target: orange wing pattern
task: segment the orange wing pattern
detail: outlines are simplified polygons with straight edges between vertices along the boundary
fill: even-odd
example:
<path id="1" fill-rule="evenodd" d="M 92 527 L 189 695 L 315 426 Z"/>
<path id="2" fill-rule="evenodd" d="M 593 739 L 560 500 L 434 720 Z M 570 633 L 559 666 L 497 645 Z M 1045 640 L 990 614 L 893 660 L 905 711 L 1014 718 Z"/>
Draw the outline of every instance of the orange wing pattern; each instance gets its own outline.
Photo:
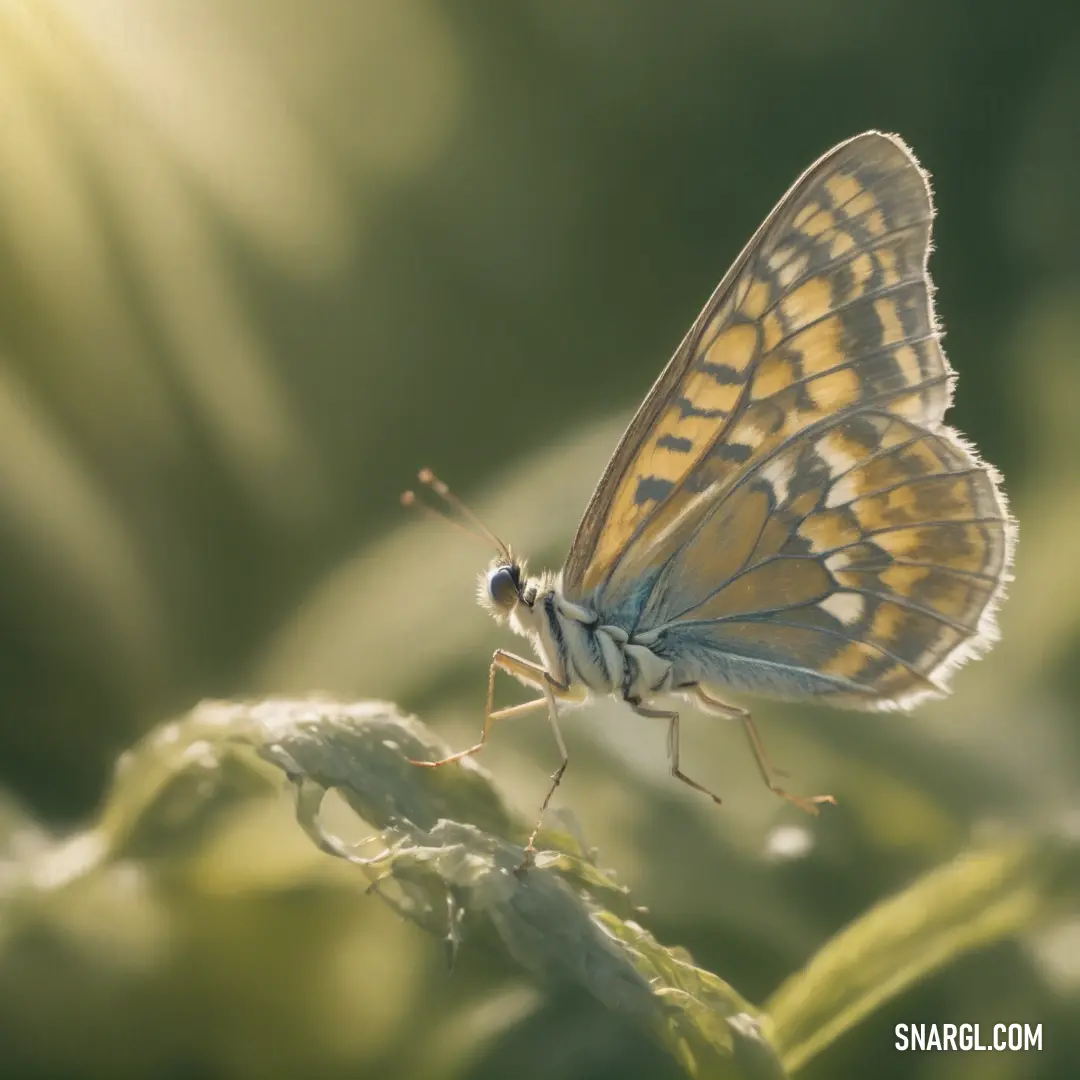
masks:
<path id="1" fill-rule="evenodd" d="M 991 611 L 1007 569 L 1012 529 L 993 473 L 941 422 L 950 400 L 950 370 L 940 347 L 927 268 L 933 210 L 927 180 L 905 145 L 893 137 L 870 132 L 840 145 L 811 167 L 777 206 L 724 279 L 628 429 L 585 514 L 563 572 L 565 595 L 639 628 L 696 626 L 695 645 L 790 669 L 811 668 L 828 680 L 822 687 L 858 698 L 902 699 L 935 690 L 946 669 L 992 636 Z"/>

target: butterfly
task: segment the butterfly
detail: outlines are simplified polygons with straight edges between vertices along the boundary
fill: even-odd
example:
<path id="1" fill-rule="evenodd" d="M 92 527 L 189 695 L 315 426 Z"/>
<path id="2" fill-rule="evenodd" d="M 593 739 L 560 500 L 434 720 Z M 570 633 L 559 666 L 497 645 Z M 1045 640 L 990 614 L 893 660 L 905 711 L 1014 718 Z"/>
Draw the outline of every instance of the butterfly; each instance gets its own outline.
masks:
<path id="1" fill-rule="evenodd" d="M 727 690 L 871 709 L 904 709 L 946 692 L 953 669 L 987 649 L 998 636 L 994 614 L 1008 579 L 1015 530 L 997 472 L 944 421 L 955 378 L 942 350 L 928 269 L 933 205 L 927 176 L 901 138 L 871 131 L 838 144 L 804 172 L 758 229 L 716 289 L 627 428 L 584 513 L 561 572 L 534 575 L 428 470 L 420 478 L 482 530 L 500 552 L 480 582 L 479 599 L 497 619 L 530 641 L 536 660 L 498 649 L 492 658 L 483 732 L 477 745 L 427 766 L 459 760 L 484 746 L 493 721 L 546 705 L 562 758 L 541 811 L 541 819 L 568 761 L 557 719 L 560 705 L 610 693 L 644 716 L 667 720 L 670 769 L 678 779 L 721 801 L 680 768 L 678 698 L 744 724 L 765 782 L 773 791 L 811 813 L 832 796 L 795 796 L 780 785 L 748 711 L 723 700 Z M 492 709 L 496 671 L 506 672 L 542 696 L 511 708 Z"/>

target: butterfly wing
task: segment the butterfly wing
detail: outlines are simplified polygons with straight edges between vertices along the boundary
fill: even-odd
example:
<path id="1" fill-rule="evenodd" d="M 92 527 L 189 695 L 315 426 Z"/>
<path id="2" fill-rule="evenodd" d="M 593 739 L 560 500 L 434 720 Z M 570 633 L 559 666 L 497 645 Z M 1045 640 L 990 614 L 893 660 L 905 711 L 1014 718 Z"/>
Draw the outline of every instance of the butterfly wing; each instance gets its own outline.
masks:
<path id="1" fill-rule="evenodd" d="M 950 370 L 940 347 L 926 265 L 933 212 L 927 178 L 901 140 L 871 132 L 843 143 L 814 164 L 779 203 L 721 283 L 631 424 L 586 511 L 563 573 L 565 594 L 640 632 L 656 631 L 684 681 L 716 680 L 762 692 L 835 694 L 865 704 L 904 703 L 940 690 L 945 672 L 992 637 L 992 613 L 1008 563 L 1012 529 L 994 475 L 941 421 L 950 399 Z"/>
<path id="2" fill-rule="evenodd" d="M 663 567 L 642 610 L 640 626 L 659 634 L 657 649 L 674 662 L 676 683 L 715 682 L 773 696 L 829 695 L 844 703 L 871 707 L 904 706 L 945 691 L 948 672 L 996 638 L 992 614 L 1002 588 L 1011 549 L 1011 528 L 993 472 L 947 429 L 933 431 L 890 411 L 887 406 L 852 413 L 829 425 L 799 435 L 780 451 L 750 470 Z"/>

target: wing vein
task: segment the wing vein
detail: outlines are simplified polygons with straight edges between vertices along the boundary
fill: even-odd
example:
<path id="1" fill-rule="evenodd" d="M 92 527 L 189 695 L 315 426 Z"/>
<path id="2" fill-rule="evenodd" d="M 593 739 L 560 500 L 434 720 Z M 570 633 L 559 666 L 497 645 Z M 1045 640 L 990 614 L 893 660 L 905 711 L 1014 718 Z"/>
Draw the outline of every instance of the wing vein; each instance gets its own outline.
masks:
<path id="1" fill-rule="evenodd" d="M 779 339 L 765 355 L 771 355 L 796 337 L 827 319 L 850 310 L 855 306 L 886 297 L 907 287 L 917 284 L 925 285 L 927 280 L 925 272 L 921 272 L 918 276 L 904 278 L 853 297 L 828 309 Z M 786 291 L 767 309 L 766 314 L 780 305 L 790 294 Z M 906 342 L 906 337 L 903 342 L 896 342 L 897 346 Z"/>
<path id="2" fill-rule="evenodd" d="M 752 467 L 736 475 L 731 483 L 715 501 L 715 505 L 701 520 L 686 540 L 686 545 L 692 542 L 724 502 L 745 484 L 751 482 L 765 465 L 798 441 L 815 437 L 817 433 L 837 424 L 841 420 L 856 416 L 865 410 L 860 403 L 826 417 L 791 435 L 759 459 L 755 460 Z M 947 373 L 898 390 L 879 399 L 879 403 L 919 390 L 939 385 L 949 379 L 951 375 Z M 649 519 L 645 519 L 637 526 L 613 565 L 613 569 L 620 563 L 647 525 Z M 667 500 L 680 491 L 689 477 L 685 477 L 668 495 Z M 677 555 L 678 551 L 672 553 L 659 568 L 662 573 Z M 706 456 L 716 443 L 712 443 L 706 451 Z"/>
<path id="3" fill-rule="evenodd" d="M 808 269 L 785 286 L 781 295 L 765 309 L 764 315 L 772 312 L 785 297 L 813 278 L 821 276 L 832 270 L 846 266 L 855 261 L 860 255 L 875 252 L 886 246 L 888 241 L 904 233 L 926 228 L 927 223 L 924 219 L 916 222 L 889 230 L 877 237 L 869 244 L 857 245 L 841 256 L 830 260 L 821 267 L 815 270 Z M 925 278 L 925 269 L 919 273 L 921 278 Z M 759 253 L 757 266 L 759 265 L 763 253 Z"/>

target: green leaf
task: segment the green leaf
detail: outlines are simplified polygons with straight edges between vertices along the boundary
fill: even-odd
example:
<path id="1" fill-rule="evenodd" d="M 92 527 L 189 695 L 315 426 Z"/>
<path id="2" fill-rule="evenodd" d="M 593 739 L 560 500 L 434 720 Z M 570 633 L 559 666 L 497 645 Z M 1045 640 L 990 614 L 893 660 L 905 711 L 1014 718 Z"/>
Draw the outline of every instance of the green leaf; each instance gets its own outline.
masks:
<path id="1" fill-rule="evenodd" d="M 1076 845 L 1060 840 L 1007 839 L 990 846 L 967 851 L 925 875 L 904 891 L 878 904 L 824 945 L 803 969 L 786 980 L 767 1002 L 769 1033 L 789 1071 L 795 1072 L 865 1017 L 922 978 L 966 952 L 1015 935 L 1038 924 L 1060 908 L 1065 884 L 1075 880 L 1078 863 Z"/>
<path id="2" fill-rule="evenodd" d="M 403 915 L 457 947 L 460 928 L 486 922 L 517 962 L 544 983 L 577 982 L 612 1010 L 642 1021 L 692 1076 L 764 1078 L 784 1075 L 776 1056 L 761 1035 L 756 1011 L 720 978 L 693 965 L 684 950 L 666 948 L 629 917 L 628 897 L 608 873 L 594 865 L 570 835 L 542 829 L 539 839 L 544 848 L 526 868 L 523 843 L 527 824 L 510 818 L 487 773 L 470 760 L 438 770 L 418 770 L 407 759 L 434 759 L 448 752 L 420 723 L 381 706 L 345 707 L 326 704 L 321 715 L 295 718 L 296 704 L 277 701 L 258 708 L 279 710 L 270 724 L 273 739 L 258 746 L 261 754 L 281 767 L 296 787 L 298 821 L 322 849 L 361 865 L 379 893 Z M 324 792 L 332 786 L 362 818 L 380 829 L 386 848 L 374 857 L 361 857 L 323 829 L 317 817 Z"/>
<path id="3" fill-rule="evenodd" d="M 486 771 L 470 759 L 436 769 L 421 769 L 409 761 L 445 758 L 449 749 L 420 722 L 381 702 L 343 704 L 326 700 L 267 700 L 250 703 L 209 702 L 147 736 L 124 756 L 98 826 L 60 845 L 48 857 L 65 870 L 47 877 L 61 890 L 123 858 L 181 853 L 201 838 L 234 803 L 276 775 L 293 786 L 297 822 L 319 849 L 356 867 L 369 880 L 371 891 L 416 925 L 447 942 L 452 957 L 469 938 L 496 942 L 542 986 L 580 985 L 611 1010 L 645 1027 L 694 1077 L 769 1080 L 785 1076 L 778 1057 L 763 1033 L 763 1016 L 721 978 L 694 965 L 685 949 L 665 947 L 639 924 L 627 890 L 595 862 L 572 831 L 546 827 L 538 833 L 538 850 L 527 863 L 524 844 L 533 825 L 512 813 Z M 364 843 L 352 843 L 328 830 L 322 818 L 324 799 L 334 790 L 364 825 L 378 834 Z"/>

